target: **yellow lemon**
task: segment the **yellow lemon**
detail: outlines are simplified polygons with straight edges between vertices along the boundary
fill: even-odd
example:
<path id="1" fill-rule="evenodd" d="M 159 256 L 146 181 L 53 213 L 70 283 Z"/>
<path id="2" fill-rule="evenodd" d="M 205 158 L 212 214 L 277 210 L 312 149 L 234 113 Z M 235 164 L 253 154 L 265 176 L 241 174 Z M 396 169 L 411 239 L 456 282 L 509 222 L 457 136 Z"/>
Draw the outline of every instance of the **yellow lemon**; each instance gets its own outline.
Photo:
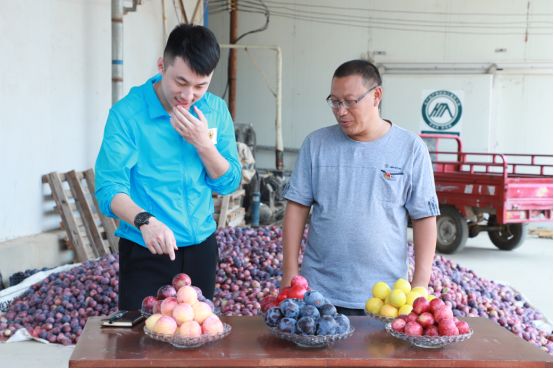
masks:
<path id="1" fill-rule="evenodd" d="M 407 315 L 411 313 L 413 307 L 410 305 L 407 304 L 403 305 L 399 308 L 398 313 L 399 317 L 401 315 Z"/>
<path id="2" fill-rule="evenodd" d="M 427 300 L 430 301 L 436 298 L 436 296 L 431 294 L 430 294 L 426 296 Z"/>
<path id="3" fill-rule="evenodd" d="M 402 290 L 405 294 L 409 293 L 411 290 L 411 286 L 409 282 L 406 279 L 400 278 L 394 283 L 393 288 L 394 289 L 398 289 Z"/>
<path id="4" fill-rule="evenodd" d="M 413 305 L 414 300 L 418 298 L 419 297 L 424 296 L 426 296 L 422 294 L 421 291 L 415 291 L 411 290 L 406 296 L 406 304 L 411 305 Z"/>
<path id="5" fill-rule="evenodd" d="M 382 300 L 381 299 L 376 297 L 373 297 L 368 299 L 365 305 L 365 308 L 366 312 L 376 315 L 378 315 L 381 308 L 384 304 Z"/>
<path id="6" fill-rule="evenodd" d="M 383 282 L 379 282 L 375 283 L 372 289 L 372 295 L 373 297 L 377 297 L 383 300 L 387 297 L 390 292 L 390 288 L 387 283 Z"/>
<path id="7" fill-rule="evenodd" d="M 379 314 L 380 315 L 384 317 L 391 318 L 396 318 L 398 315 L 398 310 L 393 306 L 388 304 L 384 304 L 381 308 Z"/>
<path id="8" fill-rule="evenodd" d="M 393 290 L 392 290 L 388 297 L 390 304 L 397 308 L 399 308 L 406 303 L 406 294 L 400 289 L 395 289 Z"/>
<path id="9" fill-rule="evenodd" d="M 413 287 L 411 291 L 412 292 L 416 292 L 421 293 L 420 296 L 427 296 L 428 294 L 428 290 L 426 288 L 422 287 Z"/>

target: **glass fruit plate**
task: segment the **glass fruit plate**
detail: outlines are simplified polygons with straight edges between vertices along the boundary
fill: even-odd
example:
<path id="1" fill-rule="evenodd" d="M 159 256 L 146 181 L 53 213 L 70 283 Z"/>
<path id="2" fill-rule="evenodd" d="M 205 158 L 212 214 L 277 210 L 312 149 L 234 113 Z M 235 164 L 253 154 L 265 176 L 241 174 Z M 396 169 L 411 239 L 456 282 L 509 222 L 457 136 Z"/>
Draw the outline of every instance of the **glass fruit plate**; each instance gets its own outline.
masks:
<path id="1" fill-rule="evenodd" d="M 144 327 L 145 334 L 155 340 L 163 342 L 169 343 L 175 347 L 180 348 L 187 349 L 196 348 L 208 343 L 220 340 L 230 334 L 232 327 L 228 324 L 223 322 L 224 329 L 222 333 L 215 335 L 204 335 L 197 337 L 184 337 L 177 334 L 173 335 L 169 335 L 159 334 L 151 331 Z"/>
<path id="2" fill-rule="evenodd" d="M 370 317 L 378 320 L 384 323 L 389 323 L 393 321 L 395 319 L 393 318 L 388 318 L 383 316 L 377 315 L 371 313 L 366 311 L 366 315 Z"/>
<path id="3" fill-rule="evenodd" d="M 158 341 L 170 343 L 173 338 L 173 335 L 164 334 L 156 333 L 146 328 L 146 326 L 144 326 L 144 333 L 151 338 Z"/>
<path id="4" fill-rule="evenodd" d="M 298 346 L 308 348 L 313 348 L 324 347 L 334 342 L 350 337 L 354 332 L 354 328 L 350 327 L 350 329 L 347 333 L 332 335 L 304 335 L 287 333 L 279 331 L 277 328 L 272 328 L 268 327 L 273 335 L 277 337 L 294 343 Z"/>
<path id="5" fill-rule="evenodd" d="M 409 336 L 403 333 L 398 332 L 392 329 L 391 323 L 385 325 L 385 330 L 391 335 L 396 338 L 406 341 L 415 346 L 423 348 L 440 348 L 452 343 L 460 342 L 464 341 L 468 339 L 473 335 L 473 331 L 468 332 L 470 333 L 460 335 L 452 336 Z"/>
<path id="6" fill-rule="evenodd" d="M 140 311 L 141 315 L 142 315 L 146 318 L 150 317 L 153 314 L 145 311 L 146 310 L 140 309 Z"/>

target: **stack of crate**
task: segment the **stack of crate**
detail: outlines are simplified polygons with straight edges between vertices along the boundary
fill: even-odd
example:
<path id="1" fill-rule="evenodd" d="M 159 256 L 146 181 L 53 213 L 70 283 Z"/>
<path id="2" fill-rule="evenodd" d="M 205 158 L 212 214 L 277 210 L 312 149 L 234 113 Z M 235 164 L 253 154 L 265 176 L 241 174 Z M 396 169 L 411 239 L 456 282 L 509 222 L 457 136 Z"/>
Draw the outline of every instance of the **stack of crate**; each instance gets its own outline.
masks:
<path id="1" fill-rule="evenodd" d="M 60 215 L 62 219 L 62 228 L 66 231 L 69 247 L 75 251 L 76 260 L 82 262 L 109 254 L 118 252 L 118 239 L 114 234 L 117 226 L 114 220 L 103 215 L 99 210 L 94 187 L 95 182 L 93 168 L 81 172 L 73 170 L 65 173 L 52 172 L 42 176 L 42 182 L 49 185 L 51 192 L 51 196 L 55 203 L 55 209 Z"/>
<path id="2" fill-rule="evenodd" d="M 229 195 L 219 195 L 215 193 L 213 194 L 214 210 L 214 217 L 217 224 L 218 228 L 228 227 L 244 225 L 245 215 L 245 210 L 242 205 L 245 194 L 245 189 L 240 189 Z"/>

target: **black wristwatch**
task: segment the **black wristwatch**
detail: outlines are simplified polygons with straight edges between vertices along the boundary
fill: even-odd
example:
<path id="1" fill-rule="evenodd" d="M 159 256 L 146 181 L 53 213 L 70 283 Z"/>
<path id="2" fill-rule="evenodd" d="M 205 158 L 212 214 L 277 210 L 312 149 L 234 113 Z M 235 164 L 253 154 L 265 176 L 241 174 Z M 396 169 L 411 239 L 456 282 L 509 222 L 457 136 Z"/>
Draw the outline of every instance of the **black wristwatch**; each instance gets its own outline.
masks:
<path id="1" fill-rule="evenodd" d="M 140 230 L 140 227 L 144 225 L 149 224 L 149 219 L 154 216 L 153 215 L 147 212 L 140 212 L 135 216 L 134 223 L 135 227 Z"/>

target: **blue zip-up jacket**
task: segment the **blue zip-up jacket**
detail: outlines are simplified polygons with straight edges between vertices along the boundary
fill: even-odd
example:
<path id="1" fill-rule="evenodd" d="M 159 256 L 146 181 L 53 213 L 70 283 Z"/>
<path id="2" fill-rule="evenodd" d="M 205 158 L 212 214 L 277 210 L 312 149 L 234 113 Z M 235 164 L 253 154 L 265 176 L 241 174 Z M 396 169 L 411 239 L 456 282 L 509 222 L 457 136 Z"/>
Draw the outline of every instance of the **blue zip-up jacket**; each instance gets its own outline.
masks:
<path id="1" fill-rule="evenodd" d="M 241 166 L 238 156 L 233 123 L 225 102 L 220 98 L 208 92 L 194 105 L 200 109 L 207 119 L 209 128 L 216 128 L 217 149 L 230 165 L 229 169 L 216 180 L 209 177 L 195 148 L 179 135 L 170 124 L 170 117 L 163 107 L 154 90 L 154 83 L 162 79 L 159 74 L 140 86 L 132 88 L 128 95 L 115 104 L 110 110 L 95 168 L 96 182 L 96 195 L 101 211 L 108 216 L 116 217 L 111 208 L 112 198 L 119 193 L 127 194 L 136 204 L 152 214 L 173 231 L 179 247 L 201 243 L 217 229 L 213 216 L 212 191 L 223 195 L 235 192 L 241 180 Z M 145 246 L 140 230 L 122 220 L 115 235 Z M 189 110 L 194 114 L 194 109 Z"/>

